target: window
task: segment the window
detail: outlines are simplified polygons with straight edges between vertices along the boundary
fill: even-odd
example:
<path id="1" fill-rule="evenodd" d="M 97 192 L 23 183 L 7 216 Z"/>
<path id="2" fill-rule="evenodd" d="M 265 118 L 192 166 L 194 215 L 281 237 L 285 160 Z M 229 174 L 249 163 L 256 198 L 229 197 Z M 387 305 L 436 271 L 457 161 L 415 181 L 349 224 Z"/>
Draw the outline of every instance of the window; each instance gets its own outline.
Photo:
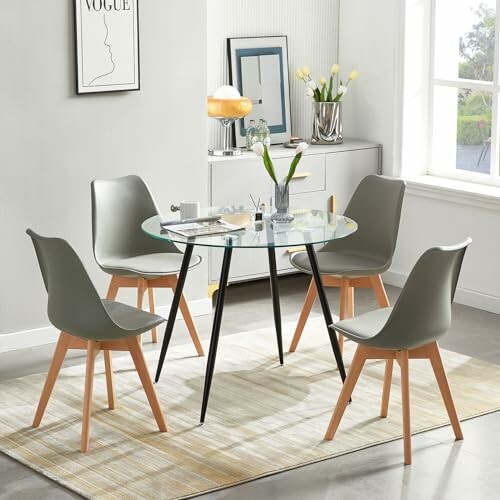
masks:
<path id="1" fill-rule="evenodd" d="M 499 71 L 498 16 L 500 11 L 495 0 L 433 0 L 431 16 L 432 20 L 430 51 L 430 84 L 429 95 L 430 111 L 429 116 L 431 124 L 429 135 L 430 174 L 487 183 L 500 184 L 499 153 L 499 104 L 500 90 Z"/>

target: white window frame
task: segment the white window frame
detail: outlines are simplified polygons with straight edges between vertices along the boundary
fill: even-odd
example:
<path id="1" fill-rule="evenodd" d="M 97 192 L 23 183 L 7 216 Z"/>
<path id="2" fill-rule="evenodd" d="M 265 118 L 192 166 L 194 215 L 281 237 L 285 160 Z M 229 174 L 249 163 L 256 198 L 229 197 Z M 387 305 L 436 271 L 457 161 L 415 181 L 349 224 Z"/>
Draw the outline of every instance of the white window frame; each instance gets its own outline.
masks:
<path id="1" fill-rule="evenodd" d="M 429 103 L 428 114 L 429 122 L 427 142 L 427 156 L 428 174 L 435 176 L 492 185 L 500 186 L 500 173 L 499 134 L 500 130 L 499 123 L 500 76 L 499 72 L 500 58 L 500 0 L 496 0 L 495 50 L 495 56 L 492 82 L 479 81 L 456 78 L 457 79 L 442 79 L 435 76 L 436 13 L 436 5 L 438 0 L 431 0 L 429 59 L 429 80 L 428 97 Z M 492 96 L 492 113 L 490 159 L 490 174 L 485 174 L 457 169 L 445 169 L 433 164 L 432 156 L 434 131 L 434 89 L 438 86 L 442 87 L 465 88 L 473 90 L 490 92 Z"/>

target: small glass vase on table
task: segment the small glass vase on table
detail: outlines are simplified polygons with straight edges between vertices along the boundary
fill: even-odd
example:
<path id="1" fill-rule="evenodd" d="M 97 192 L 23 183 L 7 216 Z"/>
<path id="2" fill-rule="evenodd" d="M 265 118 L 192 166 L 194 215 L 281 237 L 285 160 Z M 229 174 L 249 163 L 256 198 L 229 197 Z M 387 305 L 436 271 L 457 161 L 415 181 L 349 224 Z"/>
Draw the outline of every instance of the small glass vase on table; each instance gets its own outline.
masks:
<path id="1" fill-rule="evenodd" d="M 289 181 L 293 178 L 295 171 L 304 151 L 310 146 L 306 142 L 300 142 L 295 151 L 295 155 L 292 161 L 287 176 L 281 181 L 277 180 L 276 172 L 267 147 L 265 144 L 257 143 L 251 147 L 256 155 L 263 158 L 264 166 L 275 185 L 275 206 L 276 210 L 271 216 L 271 221 L 277 223 L 288 223 L 294 220 L 294 216 L 289 211 Z"/>

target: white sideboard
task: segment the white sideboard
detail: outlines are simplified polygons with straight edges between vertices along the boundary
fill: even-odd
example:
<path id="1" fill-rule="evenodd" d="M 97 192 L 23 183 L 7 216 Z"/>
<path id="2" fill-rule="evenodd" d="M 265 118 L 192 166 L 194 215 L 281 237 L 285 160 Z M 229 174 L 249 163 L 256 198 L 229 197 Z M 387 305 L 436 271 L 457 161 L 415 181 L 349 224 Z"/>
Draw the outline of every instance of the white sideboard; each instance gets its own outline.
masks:
<path id="1" fill-rule="evenodd" d="M 353 139 L 345 139 L 343 144 L 334 146 L 311 146 L 304 154 L 290 183 L 290 204 L 292 208 L 305 208 L 330 209 L 332 194 L 335 199 L 336 213 L 342 213 L 360 180 L 367 175 L 380 173 L 381 165 L 381 146 L 375 143 Z M 265 169 L 261 158 L 256 157 L 254 153 L 245 151 L 240 157 L 208 157 L 209 169 L 209 202 L 211 206 L 220 206 L 251 207 L 250 192 L 256 201 L 259 196 L 268 209 L 273 192 L 273 184 Z M 268 276 L 268 261 L 266 251 L 261 249 L 241 249 L 233 253 L 229 282 L 243 281 Z M 295 150 L 272 145 L 270 153 L 279 177 L 284 177 L 288 169 Z M 209 283 L 218 283 L 222 259 L 222 249 L 209 249 Z M 295 271 L 289 261 L 289 249 L 281 248 L 276 250 L 278 272 L 282 274 Z"/>

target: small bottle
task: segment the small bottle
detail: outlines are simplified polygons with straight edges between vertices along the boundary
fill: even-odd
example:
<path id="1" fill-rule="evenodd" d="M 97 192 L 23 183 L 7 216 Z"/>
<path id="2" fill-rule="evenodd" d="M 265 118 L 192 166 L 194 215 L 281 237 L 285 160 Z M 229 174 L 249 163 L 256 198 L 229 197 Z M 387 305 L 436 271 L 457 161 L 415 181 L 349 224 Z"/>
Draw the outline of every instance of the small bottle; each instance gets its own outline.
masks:
<path id="1" fill-rule="evenodd" d="M 256 127 L 255 120 L 251 119 L 248 127 L 246 130 L 246 146 L 247 150 L 250 150 L 252 145 L 254 144 L 253 139 L 256 134 Z"/>
<path id="2" fill-rule="evenodd" d="M 265 146 L 269 147 L 271 142 L 270 133 L 266 120 L 261 120 L 263 121 L 262 132 L 262 138 L 261 140 Z"/>
<path id="3" fill-rule="evenodd" d="M 264 144 L 265 134 L 264 121 L 263 119 L 259 119 L 259 123 L 256 129 L 255 139 L 254 143 L 257 142 Z"/>

